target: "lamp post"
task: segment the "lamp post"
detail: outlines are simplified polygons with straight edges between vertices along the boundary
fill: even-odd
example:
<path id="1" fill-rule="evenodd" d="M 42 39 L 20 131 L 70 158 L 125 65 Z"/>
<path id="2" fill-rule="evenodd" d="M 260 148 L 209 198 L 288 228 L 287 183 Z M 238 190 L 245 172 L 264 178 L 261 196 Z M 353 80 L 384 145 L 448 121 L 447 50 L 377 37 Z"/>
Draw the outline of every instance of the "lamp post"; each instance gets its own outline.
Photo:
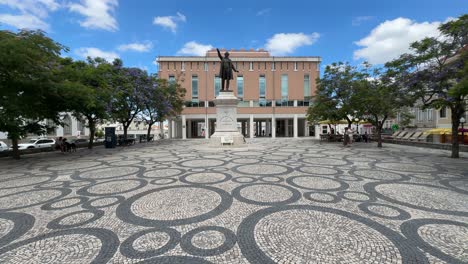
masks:
<path id="1" fill-rule="evenodd" d="M 359 118 L 356 118 L 354 119 L 357 124 L 357 132 L 359 135 L 359 120 L 360 122 Z"/>
<path id="2" fill-rule="evenodd" d="M 459 121 L 461 123 L 462 131 L 462 143 L 463 145 L 465 141 L 464 140 L 464 124 L 466 121 L 464 117 L 461 117 Z"/>

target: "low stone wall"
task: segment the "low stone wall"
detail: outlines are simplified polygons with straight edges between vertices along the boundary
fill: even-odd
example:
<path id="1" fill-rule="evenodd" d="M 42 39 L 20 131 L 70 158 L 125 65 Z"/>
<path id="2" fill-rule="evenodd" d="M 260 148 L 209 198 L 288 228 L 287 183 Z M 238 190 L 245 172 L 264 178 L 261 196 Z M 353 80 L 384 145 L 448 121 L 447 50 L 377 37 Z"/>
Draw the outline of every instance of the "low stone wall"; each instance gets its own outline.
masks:
<path id="1" fill-rule="evenodd" d="M 432 143 L 428 142 L 405 141 L 402 140 L 386 139 L 381 140 L 385 143 L 397 144 L 401 145 L 405 145 L 419 147 L 436 149 L 451 150 L 452 147 L 451 144 Z M 461 145 L 460 143 L 460 152 L 468 152 L 468 145 Z"/>
<path id="2" fill-rule="evenodd" d="M 20 150 L 20 155 L 26 155 L 44 152 L 48 152 L 57 151 L 53 148 L 33 148 L 35 149 L 30 149 Z M 0 158 L 12 156 L 12 151 L 2 151 L 4 152 L 0 152 Z M 94 142 L 93 144 L 94 148 L 96 146 L 103 146 L 104 144 L 104 142 Z M 87 144 L 85 145 L 78 145 L 77 148 L 87 148 Z"/>

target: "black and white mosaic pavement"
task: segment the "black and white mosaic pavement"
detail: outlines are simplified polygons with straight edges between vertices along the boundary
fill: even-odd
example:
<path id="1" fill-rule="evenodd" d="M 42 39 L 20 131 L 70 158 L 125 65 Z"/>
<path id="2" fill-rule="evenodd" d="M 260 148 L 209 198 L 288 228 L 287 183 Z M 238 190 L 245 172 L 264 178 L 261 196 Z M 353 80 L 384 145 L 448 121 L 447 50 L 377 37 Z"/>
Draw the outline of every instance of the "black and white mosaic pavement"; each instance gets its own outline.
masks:
<path id="1" fill-rule="evenodd" d="M 448 152 L 410 147 L 386 145 L 382 150 L 370 144 L 355 144 L 349 149 L 336 144 L 322 144 L 310 139 L 262 139 L 253 141 L 241 148 L 210 148 L 201 140 L 168 140 L 116 149 L 81 150 L 72 154 L 48 153 L 26 156 L 20 161 L 0 159 L 0 263 L 287 263 L 468 263 L 468 154 L 457 160 L 448 158 Z"/>

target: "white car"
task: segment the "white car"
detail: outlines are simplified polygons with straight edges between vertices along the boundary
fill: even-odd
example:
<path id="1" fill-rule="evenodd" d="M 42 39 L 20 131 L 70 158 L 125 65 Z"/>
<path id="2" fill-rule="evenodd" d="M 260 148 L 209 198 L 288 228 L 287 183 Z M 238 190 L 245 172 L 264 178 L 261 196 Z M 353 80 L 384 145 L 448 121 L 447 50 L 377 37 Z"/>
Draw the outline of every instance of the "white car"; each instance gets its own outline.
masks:
<path id="1" fill-rule="evenodd" d="M 32 139 L 27 143 L 18 144 L 18 149 L 21 150 L 25 149 L 42 148 L 50 148 L 55 146 L 55 140 L 53 139 Z"/>
<path id="2" fill-rule="evenodd" d="M 8 144 L 6 144 L 2 141 L 0 141 L 0 152 L 4 151 L 8 151 L 9 149 L 7 145 Z"/>

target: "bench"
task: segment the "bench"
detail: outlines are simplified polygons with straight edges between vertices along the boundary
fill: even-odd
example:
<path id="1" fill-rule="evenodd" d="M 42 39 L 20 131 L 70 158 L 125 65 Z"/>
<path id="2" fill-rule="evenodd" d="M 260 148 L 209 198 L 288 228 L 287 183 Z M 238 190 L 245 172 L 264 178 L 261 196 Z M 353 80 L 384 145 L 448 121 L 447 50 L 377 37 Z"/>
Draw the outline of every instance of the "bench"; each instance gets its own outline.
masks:
<path id="1" fill-rule="evenodd" d="M 234 141 L 232 137 L 221 137 L 221 145 L 222 145 L 226 144 L 233 145 Z"/>

